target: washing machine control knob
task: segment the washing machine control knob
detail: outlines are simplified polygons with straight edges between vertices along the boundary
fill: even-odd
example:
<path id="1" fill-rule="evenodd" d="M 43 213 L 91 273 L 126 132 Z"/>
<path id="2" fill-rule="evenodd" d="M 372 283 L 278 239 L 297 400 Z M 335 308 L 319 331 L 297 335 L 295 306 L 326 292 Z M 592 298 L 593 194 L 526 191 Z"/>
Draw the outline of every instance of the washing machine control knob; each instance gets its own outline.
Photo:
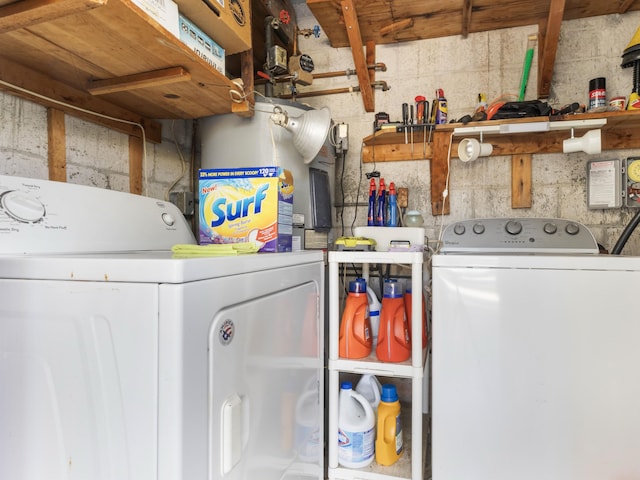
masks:
<path id="1" fill-rule="evenodd" d="M 575 235 L 579 233 L 580 229 L 578 225 L 574 223 L 568 223 L 565 228 L 566 233 L 570 235 Z"/>
<path id="2" fill-rule="evenodd" d="M 167 213 L 163 213 L 162 215 L 162 219 L 164 223 L 168 226 L 173 226 L 175 223 L 175 219 L 171 214 Z"/>
<path id="3" fill-rule="evenodd" d="M 32 195 L 26 192 L 15 190 L 3 192 L 0 198 L 0 203 L 5 212 L 13 219 L 25 223 L 35 223 L 39 221 L 44 217 L 46 212 L 45 207 L 40 201 Z"/>
<path id="4" fill-rule="evenodd" d="M 543 228 L 543 231 L 548 234 L 555 234 L 557 231 L 557 225 L 553 223 L 549 222 L 547 224 L 546 222 Z"/>
<path id="5" fill-rule="evenodd" d="M 456 224 L 453 230 L 456 235 L 463 235 L 465 232 L 465 226 L 461 224 Z"/>
<path id="6" fill-rule="evenodd" d="M 473 225 L 473 231 L 474 233 L 479 235 L 484 233 L 485 231 L 485 227 L 484 225 L 480 223 L 477 223 Z"/>
<path id="7" fill-rule="evenodd" d="M 517 221 L 511 220 L 506 223 L 505 228 L 506 232 L 512 235 L 516 235 L 522 232 L 522 225 L 521 223 Z"/>

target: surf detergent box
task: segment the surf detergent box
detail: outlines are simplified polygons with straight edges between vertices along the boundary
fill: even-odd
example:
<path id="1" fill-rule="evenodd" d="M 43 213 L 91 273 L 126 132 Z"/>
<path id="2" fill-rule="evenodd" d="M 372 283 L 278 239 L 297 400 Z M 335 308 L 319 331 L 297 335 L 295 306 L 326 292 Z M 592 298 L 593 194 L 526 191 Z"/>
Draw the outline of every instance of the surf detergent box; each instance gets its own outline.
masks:
<path id="1" fill-rule="evenodd" d="M 261 252 L 288 252 L 292 250 L 292 228 L 294 184 L 292 174 L 287 170 L 274 166 L 220 169 L 202 169 L 199 173 L 200 226 L 199 230 L 200 244 L 255 242 Z"/>

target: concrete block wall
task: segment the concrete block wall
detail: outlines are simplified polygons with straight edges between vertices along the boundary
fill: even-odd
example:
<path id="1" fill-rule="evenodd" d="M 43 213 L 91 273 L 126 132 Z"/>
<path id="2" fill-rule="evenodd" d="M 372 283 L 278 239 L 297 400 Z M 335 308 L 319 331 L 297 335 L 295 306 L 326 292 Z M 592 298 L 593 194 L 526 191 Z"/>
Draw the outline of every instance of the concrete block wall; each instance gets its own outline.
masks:
<path id="1" fill-rule="evenodd" d="M 129 192 L 129 136 L 65 114 L 67 170 L 67 182 Z M 0 174 L 42 179 L 48 179 L 47 142 L 47 108 L 0 91 Z M 176 121 L 167 120 L 162 122 L 163 143 L 159 144 L 146 143 L 145 179 L 143 186 L 144 194 L 154 198 L 165 199 L 172 184 L 179 178 L 177 190 L 188 190 L 190 170 L 188 163 L 183 167 L 180 152 L 187 163 L 190 159 L 193 122 L 180 120 Z"/>
<path id="2" fill-rule="evenodd" d="M 346 234 L 351 234 L 350 226 L 366 224 L 367 171 L 378 170 L 388 183 L 393 180 L 397 187 L 409 187 L 409 208 L 422 211 L 429 241 L 437 240 L 441 226 L 463 219 L 489 217 L 561 217 L 583 222 L 591 228 L 599 242 L 608 249 L 612 249 L 621 231 L 635 213 L 634 209 L 588 210 L 586 198 L 586 168 L 588 160 L 623 158 L 640 154 L 637 150 L 613 150 L 594 156 L 579 153 L 535 155 L 533 159 L 533 189 L 532 209 L 511 209 L 511 157 L 491 157 L 467 164 L 451 158 L 449 195 L 452 213 L 443 217 L 430 214 L 430 161 L 408 161 L 361 164 L 361 140 L 372 133 L 374 113 L 365 113 L 360 93 L 353 93 L 301 98 L 314 107 L 329 106 L 335 121 L 349 124 L 350 149 L 345 158 L 343 184 L 347 206 L 343 213 Z M 388 112 L 393 120 L 401 120 L 401 103 L 411 103 L 416 95 L 424 95 L 431 101 L 437 88 L 443 88 L 448 101 L 449 118 L 459 118 L 475 109 L 478 92 L 486 93 L 489 101 L 505 95 L 518 95 L 528 35 L 537 33 L 537 25 L 523 27 L 472 34 L 466 39 L 457 36 L 376 47 L 376 61 L 386 63 L 387 72 L 376 72 L 376 80 L 386 80 L 391 88 L 387 93 L 375 89 L 375 110 Z M 632 87 L 632 69 L 620 69 L 621 55 L 640 24 L 640 11 L 621 15 L 613 15 L 563 22 L 559 42 L 549 103 L 558 108 L 573 102 L 588 103 L 589 79 L 602 76 L 607 79 L 607 98 L 629 95 Z M 300 51 L 313 57 L 316 72 L 334 71 L 354 68 L 350 48 L 332 49 L 322 33 L 320 38 L 300 38 Z M 305 90 L 318 90 L 358 85 L 357 78 L 353 76 L 318 80 Z M 312 28 L 317 22 L 305 4 L 295 4 L 300 29 Z M 526 93 L 526 100 L 537 99 L 537 46 Z M 640 231 L 629 240 L 623 253 L 640 255 Z M 341 203 L 338 177 L 337 182 L 337 201 Z"/>

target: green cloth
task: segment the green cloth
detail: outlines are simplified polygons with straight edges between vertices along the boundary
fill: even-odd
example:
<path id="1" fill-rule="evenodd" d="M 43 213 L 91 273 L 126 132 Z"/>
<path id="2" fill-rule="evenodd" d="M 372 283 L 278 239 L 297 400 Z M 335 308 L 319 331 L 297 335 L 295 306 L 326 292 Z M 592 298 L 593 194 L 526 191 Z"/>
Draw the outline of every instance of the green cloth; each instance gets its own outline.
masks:
<path id="1" fill-rule="evenodd" d="M 203 245 L 179 244 L 172 246 L 173 258 L 191 258 L 217 256 L 234 256 L 242 254 L 250 254 L 258 252 L 258 246 L 253 242 L 244 242 L 246 243 L 226 244 L 211 244 Z"/>

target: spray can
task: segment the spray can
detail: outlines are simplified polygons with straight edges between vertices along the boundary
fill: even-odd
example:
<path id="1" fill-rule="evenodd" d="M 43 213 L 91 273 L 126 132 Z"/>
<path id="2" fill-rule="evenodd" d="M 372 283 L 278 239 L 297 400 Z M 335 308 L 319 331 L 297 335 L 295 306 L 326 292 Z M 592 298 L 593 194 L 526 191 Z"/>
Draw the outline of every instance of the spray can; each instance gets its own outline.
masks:
<path id="1" fill-rule="evenodd" d="M 432 104 L 431 123 L 436 124 L 447 124 L 447 111 L 448 111 L 446 98 L 445 98 L 443 89 L 436 89 L 436 97 Z"/>
<path id="2" fill-rule="evenodd" d="M 341 321 L 339 336 L 339 356 L 343 358 L 356 359 L 367 357 L 371 353 L 372 341 L 366 282 L 363 278 L 358 278 L 349 283 L 349 290 L 344 309 Z"/>
<path id="3" fill-rule="evenodd" d="M 362 468 L 371 464 L 374 458 L 375 436 L 375 414 L 369 402 L 361 395 L 353 390 L 351 382 L 342 382 L 340 391 L 338 411 L 338 462 L 343 466 L 349 468 Z"/>
<path id="4" fill-rule="evenodd" d="M 370 181 L 369 196 L 368 207 L 367 226 L 375 226 L 375 215 L 376 193 L 376 188 L 375 179 L 371 177 Z"/>
<path id="5" fill-rule="evenodd" d="M 376 349 L 376 354 L 378 359 L 384 362 L 401 362 L 410 358 L 411 354 L 411 343 L 405 311 L 402 286 L 397 279 L 386 279 L 384 285 L 384 291 L 383 295 L 379 330 L 378 335 L 378 343 Z"/>
<path id="6" fill-rule="evenodd" d="M 640 93 L 634 91 L 630 94 L 626 109 L 629 110 L 635 110 L 640 109 Z"/>
<path id="7" fill-rule="evenodd" d="M 391 182 L 389 188 L 388 200 L 389 212 L 388 217 L 387 226 L 392 227 L 396 227 L 398 223 L 397 199 L 397 195 L 394 182 Z"/>
<path id="8" fill-rule="evenodd" d="M 413 342 L 415 340 L 412 329 L 412 322 L 413 318 L 412 313 L 412 289 L 408 286 L 405 291 L 404 297 L 404 301 L 407 318 L 409 333 Z M 425 298 L 423 293 L 422 298 L 422 348 L 425 348 L 427 341 L 427 326 L 426 319 Z"/>
<path id="9" fill-rule="evenodd" d="M 376 219 L 375 226 L 386 226 L 386 188 L 384 178 L 380 178 L 377 202 Z"/>
<path id="10" fill-rule="evenodd" d="M 589 105 L 588 109 L 590 110 L 594 108 L 602 107 L 606 106 L 606 80 L 604 77 L 601 77 L 590 80 L 589 85 Z"/>
<path id="11" fill-rule="evenodd" d="M 402 454 L 403 450 L 403 438 L 400 403 L 398 397 L 395 385 L 385 384 L 382 387 L 381 400 L 378 407 L 377 418 L 377 438 L 375 444 L 375 455 L 377 463 L 384 466 L 389 466 L 396 462 Z"/>

